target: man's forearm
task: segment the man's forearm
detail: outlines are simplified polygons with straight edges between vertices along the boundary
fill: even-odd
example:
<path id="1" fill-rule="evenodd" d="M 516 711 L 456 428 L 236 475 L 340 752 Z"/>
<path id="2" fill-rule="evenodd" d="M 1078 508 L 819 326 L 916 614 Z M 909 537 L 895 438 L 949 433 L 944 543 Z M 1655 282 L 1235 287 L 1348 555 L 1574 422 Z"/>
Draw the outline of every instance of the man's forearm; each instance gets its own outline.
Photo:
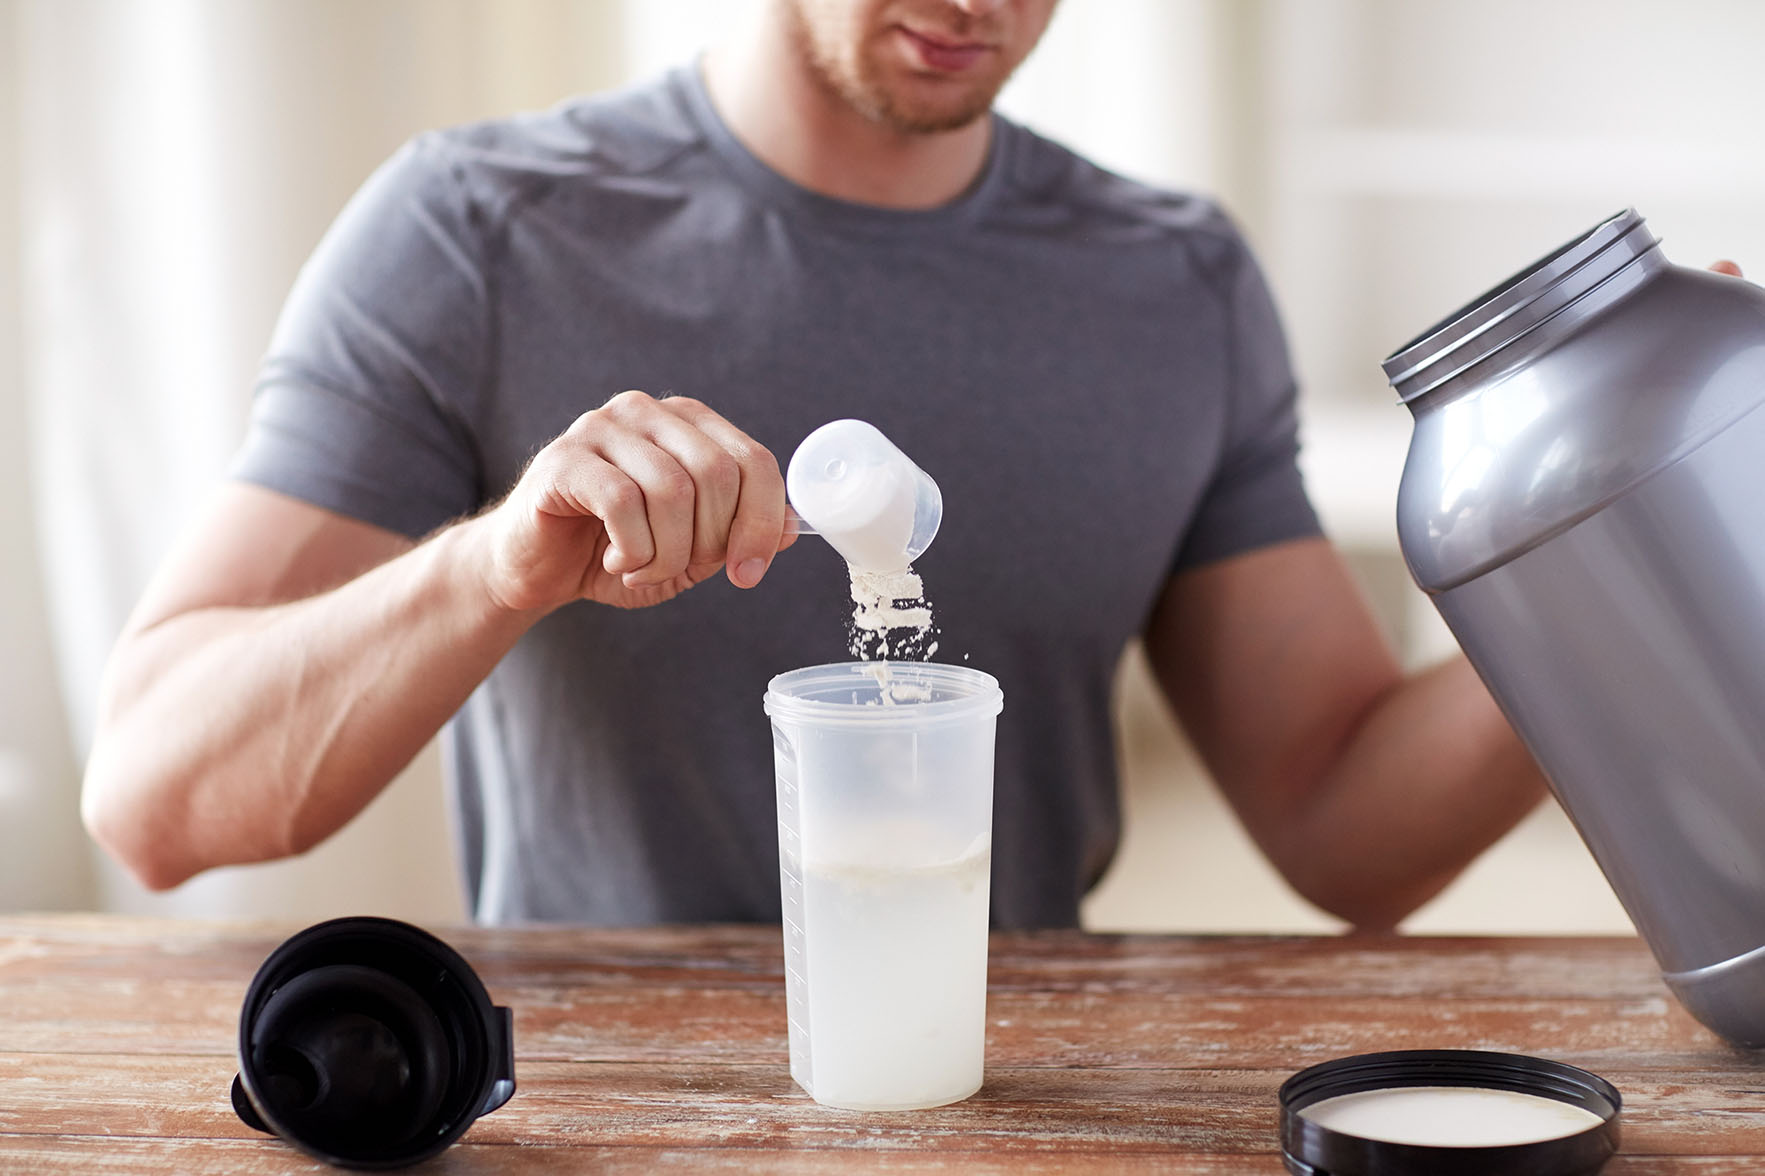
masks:
<path id="1" fill-rule="evenodd" d="M 172 616 L 124 638 L 112 658 L 85 787 L 84 813 L 95 836 L 151 887 L 169 887 L 210 866 L 274 858 L 304 851 L 340 827 L 370 802 L 441 726 L 536 617 L 499 608 L 481 582 L 482 519 L 460 524 L 337 588 L 297 601 L 260 607 L 200 608 Z"/>
<path id="2" fill-rule="evenodd" d="M 1481 852 L 1526 816 L 1545 792 L 1544 779 L 1468 663 L 1461 657 L 1404 679 L 1369 709 L 1288 831 L 1281 864 L 1297 887 L 1315 902 L 1361 927 L 1390 927 L 1441 890 Z"/>

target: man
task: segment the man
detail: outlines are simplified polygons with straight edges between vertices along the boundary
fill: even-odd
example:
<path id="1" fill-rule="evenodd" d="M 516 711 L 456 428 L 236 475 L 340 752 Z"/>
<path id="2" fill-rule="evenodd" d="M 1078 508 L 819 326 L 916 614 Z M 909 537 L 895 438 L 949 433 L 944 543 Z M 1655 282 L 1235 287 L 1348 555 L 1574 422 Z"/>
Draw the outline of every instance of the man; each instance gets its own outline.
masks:
<path id="1" fill-rule="evenodd" d="M 346 211 L 298 282 L 271 347 L 237 476 L 155 579 L 115 651 L 85 791 L 88 827 L 149 886 L 168 887 L 209 866 L 300 853 L 348 822 L 445 722 L 470 905 L 478 918 L 628 922 L 778 917 L 771 758 L 758 696 L 772 673 L 841 656 L 844 570 L 824 546 L 791 546 L 775 453 L 837 416 L 870 418 L 941 482 L 947 520 L 919 567 L 942 628 L 941 653 L 1001 677 L 992 912 L 1001 925 L 1067 924 L 1113 853 L 1119 826 L 1106 695 L 1123 644 L 1143 634 L 1160 683 L 1254 839 L 1304 896 L 1358 925 L 1392 926 L 1535 805 L 1543 782 L 1464 661 L 1405 678 L 1306 504 L 1296 471 L 1293 391 L 1272 306 L 1238 234 L 1209 204 L 1121 181 L 989 113 L 994 95 L 1043 32 L 1055 0 L 777 0 L 702 64 L 628 93 L 420 139 L 383 168 Z"/>

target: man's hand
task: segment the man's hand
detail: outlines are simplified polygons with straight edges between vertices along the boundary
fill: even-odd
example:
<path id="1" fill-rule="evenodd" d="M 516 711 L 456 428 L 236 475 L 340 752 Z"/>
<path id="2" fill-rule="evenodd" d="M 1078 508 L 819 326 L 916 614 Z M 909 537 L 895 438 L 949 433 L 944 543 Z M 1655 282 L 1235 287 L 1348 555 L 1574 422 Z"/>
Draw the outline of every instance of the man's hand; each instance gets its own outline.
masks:
<path id="1" fill-rule="evenodd" d="M 1738 264 L 1729 260 L 1719 260 L 1711 264 L 1708 268 L 1715 272 L 1737 277 L 1744 277 L 1742 271 Z"/>
<path id="2" fill-rule="evenodd" d="M 733 584 L 746 589 L 760 582 L 776 553 L 795 539 L 785 533 L 785 486 L 774 455 L 704 404 L 682 396 L 659 399 L 629 390 L 579 418 L 535 457 L 510 494 L 481 519 L 490 540 L 486 584 L 498 604 L 515 611 L 548 610 L 580 598 L 623 607 L 641 607 L 664 602 L 725 567 Z"/>

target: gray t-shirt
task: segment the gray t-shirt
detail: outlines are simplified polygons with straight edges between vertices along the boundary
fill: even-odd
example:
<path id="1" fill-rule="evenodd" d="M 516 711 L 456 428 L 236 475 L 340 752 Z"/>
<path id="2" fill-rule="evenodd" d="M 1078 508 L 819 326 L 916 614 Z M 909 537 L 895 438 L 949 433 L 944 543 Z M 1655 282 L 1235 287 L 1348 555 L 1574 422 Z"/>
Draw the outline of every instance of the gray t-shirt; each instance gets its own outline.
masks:
<path id="1" fill-rule="evenodd" d="M 870 419 L 941 484 L 946 514 L 937 541 L 918 563 L 940 631 L 935 659 L 984 669 L 1001 680 L 1006 704 L 998 722 L 992 912 L 998 926 L 1069 925 L 1118 845 L 1119 807 L 1108 698 L 1114 669 L 1172 572 L 1318 530 L 1296 469 L 1295 397 L 1280 330 L 1262 279 L 1235 230 L 1211 203 L 1128 182 L 997 116 L 985 172 L 962 198 L 931 211 L 884 210 L 820 197 L 769 171 L 721 124 L 694 69 L 681 69 L 652 84 L 525 116 L 420 136 L 382 167 L 347 207 L 298 278 L 264 363 L 237 477 L 416 538 L 499 498 L 536 451 L 582 413 L 628 387 L 701 398 L 784 460 L 812 428 L 841 416 Z M 522 639 L 452 721 L 445 738 L 469 908 L 484 922 L 548 919 L 604 924 L 780 918 L 772 749 L 761 697 L 771 675 L 843 658 L 851 607 L 843 563 L 813 539 L 782 554 L 760 587 L 744 593 L 716 577 L 664 606 L 630 612 L 582 602 L 557 610 Z"/>

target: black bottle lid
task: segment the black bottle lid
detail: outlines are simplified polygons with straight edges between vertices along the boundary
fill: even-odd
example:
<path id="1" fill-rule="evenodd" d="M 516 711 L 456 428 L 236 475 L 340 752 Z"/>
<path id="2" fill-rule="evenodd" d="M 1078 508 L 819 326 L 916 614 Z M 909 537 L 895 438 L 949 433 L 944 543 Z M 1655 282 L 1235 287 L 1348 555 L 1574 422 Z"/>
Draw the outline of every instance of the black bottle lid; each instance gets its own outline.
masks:
<path id="1" fill-rule="evenodd" d="M 442 940 L 405 922 L 354 916 L 316 924 L 287 939 L 265 960 L 247 990 L 240 1019 L 239 1072 L 232 1085 L 232 1102 L 241 1120 L 335 1166 L 380 1169 L 404 1166 L 437 1154 L 453 1143 L 478 1117 L 500 1107 L 515 1092 L 511 1011 L 493 1004 L 471 965 Z"/>
<path id="2" fill-rule="evenodd" d="M 1297 1176 L 1582 1176 L 1597 1172 L 1618 1149 L 1621 1096 L 1613 1084 L 1585 1070 L 1551 1060 L 1522 1055 L 1474 1050 L 1410 1050 L 1367 1054 L 1328 1061 L 1296 1073 L 1279 1088 L 1282 1152 L 1288 1171 Z M 1417 1087 L 1458 1087 L 1515 1092 L 1557 1100 L 1592 1112 L 1599 1121 L 1571 1134 L 1531 1142 L 1483 1146 L 1454 1146 L 1391 1142 L 1347 1134 L 1304 1117 L 1303 1110 L 1326 1099 L 1359 1092 Z"/>

